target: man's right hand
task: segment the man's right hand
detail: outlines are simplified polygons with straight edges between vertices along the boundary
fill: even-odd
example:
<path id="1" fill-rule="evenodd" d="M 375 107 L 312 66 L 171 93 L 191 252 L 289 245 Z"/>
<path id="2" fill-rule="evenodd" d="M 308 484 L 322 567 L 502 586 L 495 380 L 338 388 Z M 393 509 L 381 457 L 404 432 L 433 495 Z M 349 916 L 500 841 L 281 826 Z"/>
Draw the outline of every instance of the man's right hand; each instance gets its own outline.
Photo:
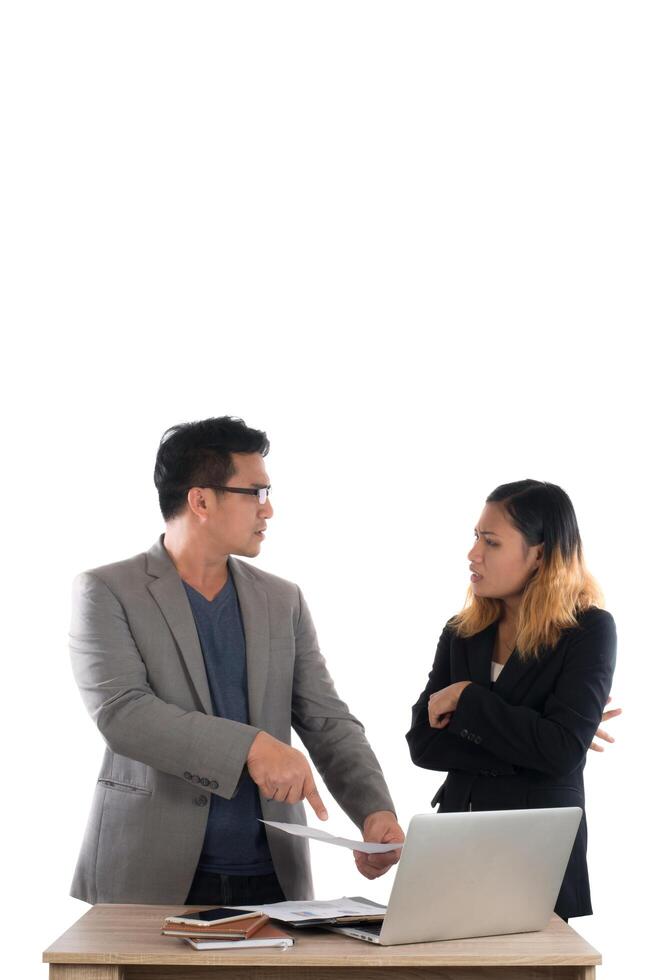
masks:
<path id="1" fill-rule="evenodd" d="M 328 814 L 316 788 L 309 763 L 301 752 L 261 731 L 253 741 L 247 757 L 247 768 L 252 779 L 266 799 L 293 804 L 306 799 L 320 820 L 328 820 Z"/>

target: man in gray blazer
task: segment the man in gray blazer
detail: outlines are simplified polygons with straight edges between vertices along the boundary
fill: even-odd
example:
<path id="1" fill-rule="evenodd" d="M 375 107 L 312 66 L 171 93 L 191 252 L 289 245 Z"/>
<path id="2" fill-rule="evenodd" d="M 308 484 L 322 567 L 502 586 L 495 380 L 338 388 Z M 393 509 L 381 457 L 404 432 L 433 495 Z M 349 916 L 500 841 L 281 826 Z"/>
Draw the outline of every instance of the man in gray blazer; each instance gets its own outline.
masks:
<path id="1" fill-rule="evenodd" d="M 240 904 L 312 897 L 307 842 L 264 826 L 258 818 L 305 824 L 304 798 L 322 820 L 328 818 L 306 757 L 289 745 L 293 726 L 336 800 L 368 841 L 402 842 L 403 837 L 381 769 L 360 724 L 337 694 L 320 652 L 309 611 L 297 586 L 230 556 L 258 556 L 272 510 L 264 458 L 270 446 L 264 433 L 247 427 L 241 420 L 226 417 L 172 427 L 161 440 L 154 475 L 167 531 L 146 553 L 81 574 L 75 582 L 71 650 L 74 673 L 87 708 L 107 744 L 72 888 L 73 896 L 92 903 Z M 384 873 L 398 858 L 398 850 L 381 855 L 354 854 L 358 868 L 369 879 Z"/>

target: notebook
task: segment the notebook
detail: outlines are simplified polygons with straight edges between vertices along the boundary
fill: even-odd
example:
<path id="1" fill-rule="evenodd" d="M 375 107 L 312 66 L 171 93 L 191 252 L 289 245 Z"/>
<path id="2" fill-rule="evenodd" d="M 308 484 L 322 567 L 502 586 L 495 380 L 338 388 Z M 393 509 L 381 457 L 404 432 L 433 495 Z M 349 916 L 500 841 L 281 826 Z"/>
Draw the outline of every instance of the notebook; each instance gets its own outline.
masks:
<path id="1" fill-rule="evenodd" d="M 184 941 L 197 950 L 224 950 L 246 948 L 257 948 L 270 947 L 287 948 L 293 945 L 294 941 L 287 933 L 272 925 L 268 924 L 262 927 L 251 939 L 215 939 L 207 937 L 185 937 Z"/>

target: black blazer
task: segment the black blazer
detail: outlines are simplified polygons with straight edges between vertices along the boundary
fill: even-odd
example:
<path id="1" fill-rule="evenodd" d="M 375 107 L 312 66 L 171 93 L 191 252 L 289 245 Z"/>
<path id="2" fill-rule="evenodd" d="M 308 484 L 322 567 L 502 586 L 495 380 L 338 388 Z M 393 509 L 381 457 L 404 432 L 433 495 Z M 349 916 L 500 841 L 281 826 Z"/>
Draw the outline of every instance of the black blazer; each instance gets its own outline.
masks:
<path id="1" fill-rule="evenodd" d="M 585 805 L 583 773 L 587 751 L 601 719 L 611 685 L 616 655 L 616 631 L 612 615 L 593 606 L 579 617 L 579 626 L 565 630 L 554 648 L 544 650 L 538 659 L 521 660 L 515 650 L 495 683 L 490 680 L 491 662 L 497 627 L 495 623 L 470 638 L 459 638 L 448 623 L 443 630 L 426 688 L 412 710 L 412 726 L 407 735 L 412 761 L 423 768 L 449 772 L 431 804 L 439 803 L 439 812 L 549 807 Z M 585 815 L 581 822 L 556 905 L 556 912 L 564 918 L 592 914 L 586 857 L 587 832 Z M 431 729 L 428 722 L 427 705 L 430 694 L 463 679 L 474 682 L 465 688 L 449 724 L 444 730 Z"/>

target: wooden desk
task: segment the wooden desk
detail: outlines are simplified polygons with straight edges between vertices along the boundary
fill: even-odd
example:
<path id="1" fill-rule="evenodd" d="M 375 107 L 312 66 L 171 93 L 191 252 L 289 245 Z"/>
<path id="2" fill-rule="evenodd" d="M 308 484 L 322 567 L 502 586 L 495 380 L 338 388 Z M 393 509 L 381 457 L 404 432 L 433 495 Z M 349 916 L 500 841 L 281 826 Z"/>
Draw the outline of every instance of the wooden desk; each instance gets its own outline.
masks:
<path id="1" fill-rule="evenodd" d="M 175 912 L 174 906 L 96 905 L 45 951 L 42 959 L 50 964 L 49 980 L 243 980 L 383 980 L 572 980 L 595 980 L 595 966 L 602 961 L 599 953 L 555 915 L 545 931 L 518 935 L 385 947 L 323 932 L 293 931 L 297 943 L 290 949 L 242 949 L 235 951 L 196 951 L 177 938 L 161 936 L 160 929 L 164 917 Z"/>

